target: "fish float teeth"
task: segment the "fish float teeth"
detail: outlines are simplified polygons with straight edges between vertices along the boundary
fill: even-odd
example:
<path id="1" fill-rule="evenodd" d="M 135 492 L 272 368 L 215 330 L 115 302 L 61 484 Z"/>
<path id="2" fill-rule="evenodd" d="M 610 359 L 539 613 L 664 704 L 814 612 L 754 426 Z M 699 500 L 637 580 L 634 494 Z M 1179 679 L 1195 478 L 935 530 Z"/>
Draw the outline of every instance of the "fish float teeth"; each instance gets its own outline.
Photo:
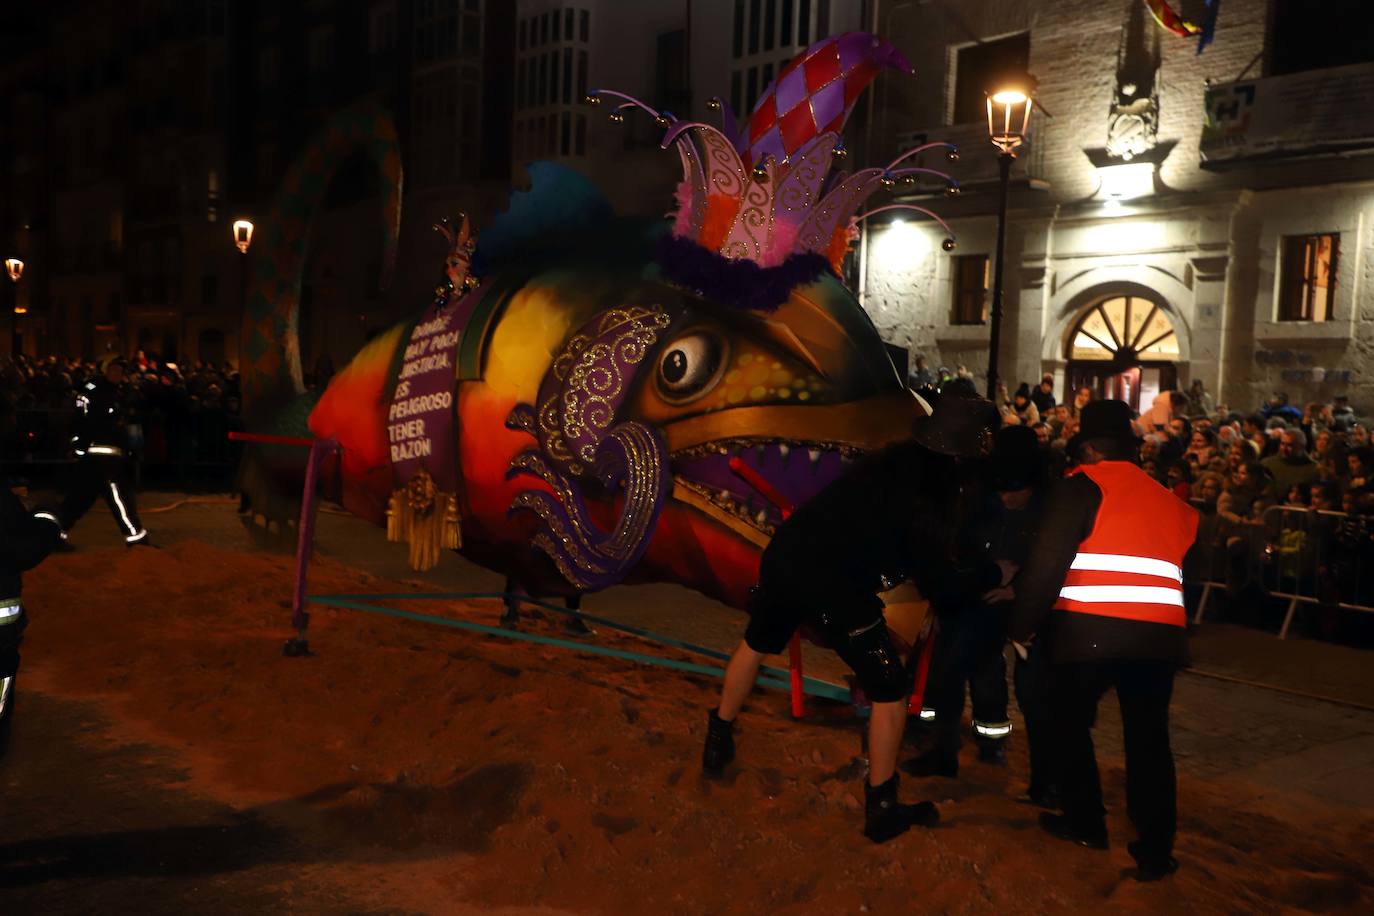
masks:
<path id="1" fill-rule="evenodd" d="M 730 501 L 730 495 L 729 491 L 723 489 L 718 492 L 718 498 L 723 501 Z"/>
<path id="2" fill-rule="evenodd" d="M 766 510 L 759 510 L 755 517 L 756 522 L 761 525 L 765 524 L 767 521 L 767 514 Z"/>
<path id="3" fill-rule="evenodd" d="M 766 445 L 761 443 L 754 447 L 754 450 L 757 461 L 762 462 L 766 452 Z"/>
<path id="4" fill-rule="evenodd" d="M 785 444 L 778 444 L 778 451 L 783 461 L 786 462 L 790 452 L 790 447 Z"/>
<path id="5" fill-rule="evenodd" d="M 821 454 L 821 450 L 813 448 L 807 450 L 813 470 L 818 465 Z"/>

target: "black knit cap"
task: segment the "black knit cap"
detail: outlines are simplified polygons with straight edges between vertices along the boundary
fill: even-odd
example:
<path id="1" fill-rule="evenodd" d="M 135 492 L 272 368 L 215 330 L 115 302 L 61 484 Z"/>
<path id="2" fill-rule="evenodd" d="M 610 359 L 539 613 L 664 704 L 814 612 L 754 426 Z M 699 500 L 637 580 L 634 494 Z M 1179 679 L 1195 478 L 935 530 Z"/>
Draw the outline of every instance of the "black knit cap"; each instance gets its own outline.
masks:
<path id="1" fill-rule="evenodd" d="M 1002 427 L 994 436 L 990 462 L 990 471 L 994 487 L 999 491 L 1010 491 L 1021 490 L 1041 482 L 1046 472 L 1046 461 L 1038 437 L 1032 429 L 1026 426 L 1018 425 Z"/>
<path id="2" fill-rule="evenodd" d="M 1111 399 L 1091 401 L 1082 408 L 1080 415 L 1080 427 L 1078 433 L 1067 442 L 1067 453 L 1074 456 L 1079 445 L 1085 442 L 1097 439 L 1113 439 L 1138 445 L 1140 439 L 1133 425 L 1132 409 L 1123 401 Z"/>

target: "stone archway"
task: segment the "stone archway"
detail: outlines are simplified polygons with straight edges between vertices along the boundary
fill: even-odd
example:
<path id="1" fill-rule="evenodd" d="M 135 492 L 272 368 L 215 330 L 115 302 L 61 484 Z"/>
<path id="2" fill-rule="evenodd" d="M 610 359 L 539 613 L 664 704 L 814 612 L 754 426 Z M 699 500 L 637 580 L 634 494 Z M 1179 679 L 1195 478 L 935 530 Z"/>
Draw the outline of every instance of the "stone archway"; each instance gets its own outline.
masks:
<path id="1" fill-rule="evenodd" d="M 1124 400 L 1137 410 L 1146 408 L 1159 392 L 1176 388 L 1178 384 L 1178 364 L 1183 359 L 1184 341 L 1178 325 L 1160 298 L 1148 291 L 1129 290 L 1096 295 L 1066 323 L 1066 330 L 1059 339 L 1059 358 L 1065 361 L 1066 391 L 1089 386 L 1096 396 Z"/>

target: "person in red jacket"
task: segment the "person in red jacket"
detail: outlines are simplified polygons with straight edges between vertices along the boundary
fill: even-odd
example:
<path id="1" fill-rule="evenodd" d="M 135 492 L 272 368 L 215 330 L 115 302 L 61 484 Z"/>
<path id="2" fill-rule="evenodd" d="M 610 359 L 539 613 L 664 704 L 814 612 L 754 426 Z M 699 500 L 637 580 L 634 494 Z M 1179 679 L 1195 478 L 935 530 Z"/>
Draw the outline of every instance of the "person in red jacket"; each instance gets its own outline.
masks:
<path id="1" fill-rule="evenodd" d="M 1034 546 L 1020 575 L 1009 627 L 1010 640 L 1023 646 L 1034 640 L 1049 640 L 1050 692 L 1063 814 L 1042 813 L 1040 826 L 1052 835 L 1098 849 L 1109 848 L 1102 794 L 1091 735 L 1099 699 L 1114 687 L 1120 704 L 1126 756 L 1128 814 L 1140 837 L 1128 845 L 1142 880 L 1157 880 L 1178 869 L 1172 854 L 1176 825 L 1175 771 L 1169 740 L 1168 711 L 1176 670 L 1188 661 L 1181 567 L 1196 534 L 1198 513 L 1142 471 L 1133 461 L 1139 450 L 1128 405 L 1120 401 L 1096 401 L 1084 407 L 1080 432 L 1067 445 L 1080 466 L 1052 489 Z"/>

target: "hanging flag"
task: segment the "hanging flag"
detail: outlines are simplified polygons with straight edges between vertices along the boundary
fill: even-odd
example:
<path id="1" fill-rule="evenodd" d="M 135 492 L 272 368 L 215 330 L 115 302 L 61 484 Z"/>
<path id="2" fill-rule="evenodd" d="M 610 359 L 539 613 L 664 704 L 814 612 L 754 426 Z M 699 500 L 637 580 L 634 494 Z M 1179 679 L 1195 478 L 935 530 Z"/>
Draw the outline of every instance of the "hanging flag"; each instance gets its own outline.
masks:
<path id="1" fill-rule="evenodd" d="M 1206 47 L 1212 43 L 1221 0 L 1206 0 L 1207 14 L 1198 43 L 1197 54 L 1201 54 Z"/>
<path id="2" fill-rule="evenodd" d="M 1198 25 L 1184 19 L 1175 12 L 1166 0 L 1144 0 L 1145 4 L 1153 17 L 1160 26 L 1176 36 L 1185 37 L 1199 34 L 1202 30 Z"/>

